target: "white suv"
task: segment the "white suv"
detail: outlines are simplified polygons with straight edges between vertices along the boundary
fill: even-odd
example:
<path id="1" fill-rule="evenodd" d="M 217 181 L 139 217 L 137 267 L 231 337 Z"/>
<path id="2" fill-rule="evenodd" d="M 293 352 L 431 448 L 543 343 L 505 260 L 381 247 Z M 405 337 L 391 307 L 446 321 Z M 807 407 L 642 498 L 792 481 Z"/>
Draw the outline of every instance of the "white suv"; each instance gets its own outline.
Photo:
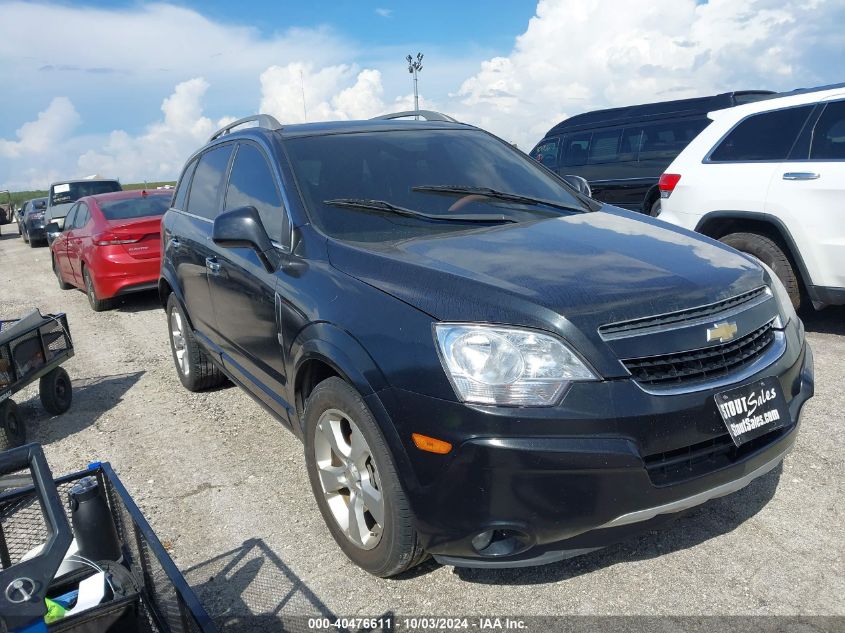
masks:
<path id="1" fill-rule="evenodd" d="M 798 91 L 761 101 L 709 113 L 710 123 L 678 156 L 661 176 L 662 220 L 703 233 L 762 260 L 776 272 L 788 290 L 796 308 L 803 300 L 821 309 L 824 305 L 845 304 L 845 84 Z"/>

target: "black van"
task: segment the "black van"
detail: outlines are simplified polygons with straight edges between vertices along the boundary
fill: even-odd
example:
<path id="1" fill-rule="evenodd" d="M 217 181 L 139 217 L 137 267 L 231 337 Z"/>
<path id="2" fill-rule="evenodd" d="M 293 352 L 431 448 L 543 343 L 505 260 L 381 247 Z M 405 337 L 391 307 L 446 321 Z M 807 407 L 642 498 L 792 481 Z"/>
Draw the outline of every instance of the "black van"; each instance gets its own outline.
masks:
<path id="1" fill-rule="evenodd" d="M 565 120 L 553 127 L 529 154 L 559 175 L 577 175 L 587 179 L 596 200 L 656 216 L 659 212 L 660 197 L 657 185 L 659 177 L 672 161 L 709 122 L 706 116 L 708 112 L 767 98 L 774 93 L 770 91 L 755 90 L 732 92 L 711 96 L 607 109 L 583 113 Z"/>

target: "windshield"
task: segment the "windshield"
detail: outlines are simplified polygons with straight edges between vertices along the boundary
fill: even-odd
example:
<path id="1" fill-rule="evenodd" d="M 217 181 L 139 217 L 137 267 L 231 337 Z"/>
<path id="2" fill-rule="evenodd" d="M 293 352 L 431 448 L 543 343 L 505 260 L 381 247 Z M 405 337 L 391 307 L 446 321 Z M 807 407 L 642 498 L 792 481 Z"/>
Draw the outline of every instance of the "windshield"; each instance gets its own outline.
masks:
<path id="1" fill-rule="evenodd" d="M 448 222 L 381 212 L 364 206 L 325 204 L 329 201 L 349 200 L 382 202 L 427 214 L 441 216 L 478 214 L 491 217 L 506 214 L 513 221 L 537 220 L 588 209 L 567 187 L 528 157 L 488 134 L 478 130 L 444 129 L 353 133 L 288 139 L 286 144 L 296 179 L 305 199 L 312 221 L 328 235 L 354 241 L 386 241 L 440 232 L 478 228 L 478 222 Z M 524 201 L 484 196 L 472 191 L 460 191 L 467 188 L 484 188 L 523 197 L 554 201 L 578 210 L 572 211 Z"/>
<path id="2" fill-rule="evenodd" d="M 97 203 L 106 220 L 110 221 L 119 220 L 125 220 L 153 216 L 162 216 L 168 208 L 171 199 L 170 195 L 156 194 L 133 198 L 102 202 Z"/>
<path id="3" fill-rule="evenodd" d="M 93 195 L 118 191 L 123 190 L 117 181 L 106 180 L 104 181 L 88 181 L 56 184 L 51 187 L 51 197 L 50 206 L 75 202 L 82 197 Z"/>

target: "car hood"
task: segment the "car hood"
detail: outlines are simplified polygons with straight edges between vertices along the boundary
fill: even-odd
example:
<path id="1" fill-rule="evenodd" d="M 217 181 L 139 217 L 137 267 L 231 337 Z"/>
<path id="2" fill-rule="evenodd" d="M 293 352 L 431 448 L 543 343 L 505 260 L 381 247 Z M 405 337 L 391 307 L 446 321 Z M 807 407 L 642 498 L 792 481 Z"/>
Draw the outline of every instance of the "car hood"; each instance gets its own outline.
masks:
<path id="1" fill-rule="evenodd" d="M 389 243 L 365 244 L 328 240 L 329 259 L 334 267 L 433 316 L 437 320 L 506 323 L 555 331 L 575 343 L 594 346 L 602 345 L 597 329 L 601 325 L 709 304 L 761 286 L 764 282 L 762 269 L 740 253 L 708 238 L 632 212 L 605 206 L 601 211 L 530 222 L 481 228 L 456 233 Z"/>

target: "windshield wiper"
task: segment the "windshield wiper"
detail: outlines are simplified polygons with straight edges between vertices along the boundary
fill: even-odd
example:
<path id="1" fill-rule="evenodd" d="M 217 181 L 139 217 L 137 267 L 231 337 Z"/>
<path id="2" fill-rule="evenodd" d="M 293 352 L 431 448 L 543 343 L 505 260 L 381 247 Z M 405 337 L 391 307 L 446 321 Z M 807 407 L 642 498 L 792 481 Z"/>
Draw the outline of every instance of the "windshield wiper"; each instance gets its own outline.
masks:
<path id="1" fill-rule="evenodd" d="M 420 218 L 429 220 L 451 222 L 480 222 L 489 223 L 493 222 L 506 223 L 512 223 L 517 221 L 502 214 L 457 214 L 445 215 L 431 214 L 402 207 L 380 200 L 347 198 L 324 200 L 323 204 L 344 208 L 357 208 L 384 212 L 409 217 Z"/>
<path id="2" fill-rule="evenodd" d="M 478 195 L 501 200 L 534 205 L 542 205 L 562 210 L 583 212 L 587 210 L 583 207 L 535 197 L 501 191 L 487 187 L 455 185 L 424 185 L 412 187 L 411 190 L 417 192 L 426 192 L 450 194 Z"/>

